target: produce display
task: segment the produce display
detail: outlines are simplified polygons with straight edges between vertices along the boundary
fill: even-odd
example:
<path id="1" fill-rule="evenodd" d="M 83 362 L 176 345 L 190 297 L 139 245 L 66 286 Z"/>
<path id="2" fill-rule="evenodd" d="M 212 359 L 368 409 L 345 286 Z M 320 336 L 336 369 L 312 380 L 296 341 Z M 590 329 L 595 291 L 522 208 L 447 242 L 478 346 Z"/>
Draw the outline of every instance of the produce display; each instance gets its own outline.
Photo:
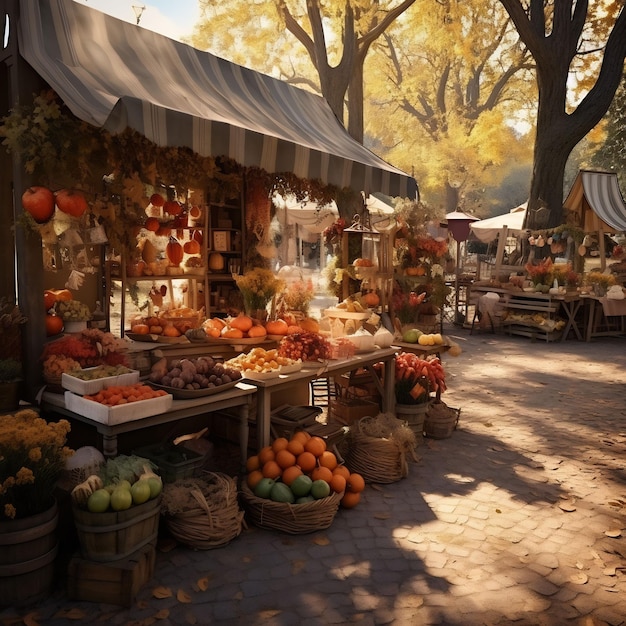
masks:
<path id="1" fill-rule="evenodd" d="M 122 511 L 156 498 L 160 495 L 163 487 L 161 477 L 154 473 L 151 462 L 140 457 L 119 455 L 121 456 L 109 460 L 99 473 L 89 476 L 85 481 L 74 487 L 71 493 L 72 503 L 79 509 L 87 510 L 92 513 L 104 513 L 110 511 Z"/>
<path id="2" fill-rule="evenodd" d="M 149 400 L 161 397 L 167 395 L 166 391 L 158 389 L 154 389 L 148 385 L 141 383 L 137 383 L 132 385 L 112 386 L 100 390 L 97 393 L 83 396 L 84 399 L 96 402 L 111 407 L 145 400 Z"/>
<path id="3" fill-rule="evenodd" d="M 190 329 L 194 329 L 200 326 L 203 315 L 202 311 L 197 311 L 188 307 L 181 307 L 168 310 L 155 315 L 139 318 L 132 321 L 130 331 L 131 332 L 138 335 L 146 335 L 151 334 L 169 337 L 179 337 L 184 334 Z"/>
<path id="4" fill-rule="evenodd" d="M 213 388 L 242 379 L 241 372 L 226 363 L 216 360 L 209 356 L 196 358 L 181 359 L 168 364 L 167 359 L 163 358 L 153 365 L 149 377 L 149 381 L 161 385 L 178 389 L 196 390 Z"/>
<path id="5" fill-rule="evenodd" d="M 426 392 L 437 392 L 442 393 L 446 390 L 445 373 L 443 366 L 439 358 L 435 356 L 430 356 L 422 358 L 412 353 L 401 352 L 396 356 L 395 363 L 395 372 L 396 386 L 404 381 L 409 381 L 415 384 L 408 390 L 409 394 L 414 400 Z"/>
<path id="6" fill-rule="evenodd" d="M 280 355 L 278 349 L 274 349 L 266 350 L 261 347 L 256 347 L 248 352 L 228 360 L 225 364 L 240 371 L 245 374 L 247 372 L 265 373 L 275 371 L 280 371 L 282 367 L 294 366 L 300 361 Z"/>
<path id="7" fill-rule="evenodd" d="M 332 354 L 332 347 L 329 341 L 317 333 L 307 332 L 298 332 L 286 336 L 281 340 L 278 349 L 279 355 L 293 359 L 293 360 L 312 361 L 327 359 L 331 358 Z"/>
<path id="8" fill-rule="evenodd" d="M 72 376 L 81 380 L 86 381 L 96 380 L 102 378 L 118 376 L 122 374 L 126 374 L 134 371 L 124 365 L 101 365 L 92 368 L 80 369 L 71 372 Z"/>
<path id="9" fill-rule="evenodd" d="M 261 449 L 257 454 L 248 458 L 246 465 L 247 470 L 246 483 L 256 497 L 297 505 L 328 497 L 332 492 L 343 494 L 341 504 L 347 508 L 352 508 L 360 501 L 361 493 L 365 486 L 365 481 L 360 474 L 350 472 L 348 468 L 339 462 L 335 454 L 327 448 L 325 440 L 320 437 L 312 436 L 305 431 L 298 431 L 289 439 L 282 437 L 275 439 L 272 444 Z"/>
<path id="10" fill-rule="evenodd" d="M 72 299 L 73 300 L 61 301 L 57 301 L 55 305 L 56 314 L 65 322 L 72 321 L 85 321 L 90 320 L 92 316 L 90 308 L 85 303 Z"/>
<path id="11" fill-rule="evenodd" d="M 406 343 L 419 344 L 417 345 L 427 346 L 444 345 L 444 337 L 439 333 L 426 333 L 416 328 L 405 330 L 402 334 L 402 341 Z"/>

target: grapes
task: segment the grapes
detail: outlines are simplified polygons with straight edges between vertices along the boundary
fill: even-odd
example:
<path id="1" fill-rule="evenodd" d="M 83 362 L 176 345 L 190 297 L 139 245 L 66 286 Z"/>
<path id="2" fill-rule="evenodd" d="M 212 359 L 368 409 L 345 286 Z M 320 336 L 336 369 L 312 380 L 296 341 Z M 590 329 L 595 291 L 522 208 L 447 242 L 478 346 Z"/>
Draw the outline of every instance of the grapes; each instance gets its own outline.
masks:
<path id="1" fill-rule="evenodd" d="M 89 307 L 85 304 L 77 300 L 70 300 L 68 301 L 58 301 L 56 304 L 56 313 L 65 321 L 85 321 L 90 320 L 92 316 Z"/>
<path id="2" fill-rule="evenodd" d="M 307 332 L 302 332 L 285 336 L 281 341 L 278 349 L 280 355 L 296 360 L 309 361 L 330 359 L 332 350 L 331 344 L 323 337 L 317 333 Z"/>

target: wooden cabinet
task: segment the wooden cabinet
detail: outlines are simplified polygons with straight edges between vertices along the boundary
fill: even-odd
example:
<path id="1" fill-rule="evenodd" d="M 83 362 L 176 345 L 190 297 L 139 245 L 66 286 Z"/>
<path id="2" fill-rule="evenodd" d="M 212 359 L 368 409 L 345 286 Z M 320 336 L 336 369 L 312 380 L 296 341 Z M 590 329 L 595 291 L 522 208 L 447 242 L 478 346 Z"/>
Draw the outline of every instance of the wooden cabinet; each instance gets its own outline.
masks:
<path id="1" fill-rule="evenodd" d="M 244 216 L 242 198 L 232 198 L 215 201 L 210 201 L 208 205 L 208 219 L 206 245 L 208 302 L 207 314 L 223 316 L 239 306 L 239 291 L 232 275 L 242 274 L 245 257 Z"/>

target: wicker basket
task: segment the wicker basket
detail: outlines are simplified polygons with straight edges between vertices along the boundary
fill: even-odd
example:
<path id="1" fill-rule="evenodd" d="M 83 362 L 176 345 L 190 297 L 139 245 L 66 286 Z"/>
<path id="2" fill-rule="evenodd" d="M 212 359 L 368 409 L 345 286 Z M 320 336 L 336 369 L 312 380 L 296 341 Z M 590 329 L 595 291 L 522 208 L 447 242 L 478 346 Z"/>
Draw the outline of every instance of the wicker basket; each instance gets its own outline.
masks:
<path id="1" fill-rule="evenodd" d="M 346 463 L 352 472 L 360 473 L 366 482 L 375 483 L 392 483 L 406 477 L 409 470 L 408 459 L 417 460 L 415 452 L 416 442 L 415 435 L 406 423 L 392 416 L 381 415 L 374 417 L 364 417 L 351 429 L 348 438 L 346 454 Z M 388 426 L 387 431 L 390 436 L 375 436 L 371 434 L 374 425 L 383 419 Z"/>
<path id="2" fill-rule="evenodd" d="M 436 439 L 442 439 L 449 438 L 457 426 L 461 409 L 448 407 L 446 403 L 440 400 L 435 400 L 430 405 L 424 421 L 424 432 L 425 436 Z"/>
<path id="3" fill-rule="evenodd" d="M 172 536 L 180 542 L 193 548 L 203 550 L 224 546 L 242 532 L 244 512 L 239 508 L 236 483 L 235 479 L 219 472 L 208 472 L 205 479 L 198 479 L 189 482 L 190 486 L 190 493 L 198 507 L 172 514 L 164 514 L 164 520 Z M 208 501 L 199 483 L 203 480 L 216 492 L 215 502 L 211 497 Z M 179 484 L 186 484 L 184 480 Z"/>
<path id="4" fill-rule="evenodd" d="M 332 523 L 339 507 L 342 494 L 334 493 L 327 497 L 310 502 L 298 504 L 281 503 L 255 496 L 245 482 L 241 486 L 242 498 L 247 515 L 257 526 L 281 531 L 291 534 L 304 534 L 328 528 Z"/>

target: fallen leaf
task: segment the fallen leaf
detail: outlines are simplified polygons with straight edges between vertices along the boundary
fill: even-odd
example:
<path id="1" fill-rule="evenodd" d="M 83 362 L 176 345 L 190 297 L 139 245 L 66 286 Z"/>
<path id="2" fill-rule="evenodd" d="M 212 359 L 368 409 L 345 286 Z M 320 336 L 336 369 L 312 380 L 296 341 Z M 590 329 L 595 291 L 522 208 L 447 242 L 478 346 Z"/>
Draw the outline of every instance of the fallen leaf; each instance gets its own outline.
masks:
<path id="1" fill-rule="evenodd" d="M 588 581 L 588 576 L 583 572 L 578 572 L 572 575 L 571 575 L 569 579 L 571 583 L 578 584 L 586 584 Z"/>
<path id="2" fill-rule="evenodd" d="M 208 577 L 205 577 L 198 579 L 197 584 L 198 588 L 202 591 L 206 591 L 208 589 L 209 585 L 209 579 Z"/>
<path id="3" fill-rule="evenodd" d="M 577 561 L 576 566 L 577 568 L 581 570 L 584 569 L 584 565 L 582 563 L 578 562 Z"/>
<path id="4" fill-rule="evenodd" d="M 378 513 L 373 516 L 375 519 L 384 520 L 391 518 L 389 513 Z"/>
<path id="5" fill-rule="evenodd" d="M 167 619 L 169 617 L 170 613 L 169 609 L 162 609 L 155 614 L 154 617 L 159 620 Z"/>
<path id="6" fill-rule="evenodd" d="M 153 597 L 159 599 L 163 599 L 167 598 L 172 597 L 172 593 L 171 589 L 167 587 L 160 586 L 153 589 L 152 593 Z"/>
<path id="7" fill-rule="evenodd" d="M 137 602 L 137 608 L 141 610 L 148 608 L 148 604 L 147 601 L 143 600 Z"/>
<path id="8" fill-rule="evenodd" d="M 614 538 L 619 538 L 621 535 L 621 530 L 619 529 L 609 529 L 604 532 L 604 533 L 607 537 Z"/>
<path id="9" fill-rule="evenodd" d="M 606 503 L 610 506 L 616 507 L 621 509 L 622 505 L 620 502 L 616 501 L 610 501 Z"/>
<path id="10" fill-rule="evenodd" d="M 302 559 L 297 559 L 292 562 L 292 575 L 296 575 L 296 574 L 300 573 L 306 564 L 306 560 Z"/>
<path id="11" fill-rule="evenodd" d="M 570 502 L 563 502 L 558 504 L 559 508 L 565 512 L 572 512 L 576 511 L 576 507 Z"/>
<path id="12" fill-rule="evenodd" d="M 313 543 L 320 546 L 325 546 L 330 544 L 330 541 L 327 536 L 323 535 L 325 536 L 318 536 L 313 539 Z"/>
<path id="13" fill-rule="evenodd" d="M 495 509 L 495 511 L 496 513 L 500 514 L 503 512 L 499 509 Z"/>
<path id="14" fill-rule="evenodd" d="M 179 589 L 176 596 L 177 600 L 181 603 L 191 603 L 192 601 L 191 596 L 185 591 L 181 589 Z"/>

